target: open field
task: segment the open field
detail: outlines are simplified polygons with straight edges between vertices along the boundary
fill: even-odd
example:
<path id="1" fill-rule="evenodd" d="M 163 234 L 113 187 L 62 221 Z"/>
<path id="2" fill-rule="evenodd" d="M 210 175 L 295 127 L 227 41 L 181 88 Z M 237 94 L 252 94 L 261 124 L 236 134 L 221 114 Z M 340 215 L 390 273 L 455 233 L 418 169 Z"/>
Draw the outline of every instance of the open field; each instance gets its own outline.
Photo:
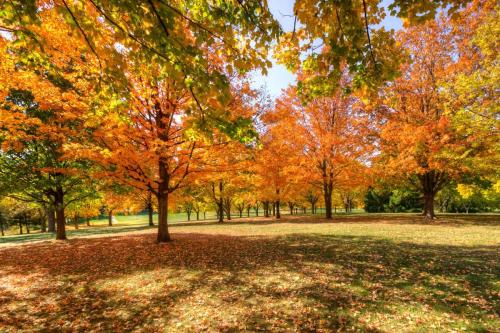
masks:
<path id="1" fill-rule="evenodd" d="M 298 331 L 324 332 L 337 331 L 392 332 L 493 332 L 499 327 L 498 312 L 500 304 L 500 217 L 496 215 L 447 215 L 430 224 L 413 214 L 396 215 L 356 215 L 340 217 L 330 222 L 317 218 L 287 216 L 281 223 L 271 219 L 244 219 L 222 224 L 207 222 L 178 223 L 170 228 L 174 241 L 165 245 L 155 244 L 155 231 L 130 218 L 127 225 L 110 228 L 97 227 L 75 231 L 69 241 L 8 242 L 0 247 L 0 332 L 54 330 L 83 331 L 163 331 L 167 332 L 220 331 Z"/>

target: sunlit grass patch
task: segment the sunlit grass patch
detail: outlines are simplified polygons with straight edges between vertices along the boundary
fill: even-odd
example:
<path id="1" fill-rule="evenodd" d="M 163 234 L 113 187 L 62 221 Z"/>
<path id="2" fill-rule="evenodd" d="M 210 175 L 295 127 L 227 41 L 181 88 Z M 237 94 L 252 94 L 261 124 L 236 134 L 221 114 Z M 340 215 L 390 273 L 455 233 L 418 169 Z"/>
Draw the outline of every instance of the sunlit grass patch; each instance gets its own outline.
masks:
<path id="1" fill-rule="evenodd" d="M 382 222 L 358 217 L 355 222 L 346 219 L 327 223 L 314 219 L 289 219 L 282 223 L 267 220 L 216 224 L 197 224 L 172 227 L 173 243 L 159 245 L 155 243 L 154 230 L 75 239 L 65 242 L 45 242 L 0 248 L 0 286 L 0 330 L 6 332 L 51 330 L 88 331 L 154 331 L 177 332 L 287 331 L 308 332 L 354 331 L 365 332 L 440 332 L 494 331 L 500 324 L 497 311 L 499 304 L 499 240 L 497 224 L 451 223 L 422 224 L 385 216 Z"/>

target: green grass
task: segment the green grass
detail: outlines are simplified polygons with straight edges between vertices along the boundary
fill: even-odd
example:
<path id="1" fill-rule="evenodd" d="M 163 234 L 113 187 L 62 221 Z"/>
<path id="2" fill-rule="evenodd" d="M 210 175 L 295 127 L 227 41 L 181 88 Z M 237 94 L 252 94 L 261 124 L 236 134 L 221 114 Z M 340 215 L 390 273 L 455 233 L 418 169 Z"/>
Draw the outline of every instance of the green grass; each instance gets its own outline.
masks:
<path id="1" fill-rule="evenodd" d="M 222 224 L 207 222 L 178 223 L 171 227 L 173 242 L 162 245 L 155 244 L 155 229 L 142 229 L 145 220 L 132 217 L 121 227 L 93 227 L 99 230 L 123 228 L 122 233 L 106 234 L 73 234 L 75 238 L 66 242 L 9 243 L 0 248 L 0 331 L 149 331 L 178 332 L 209 331 L 215 332 L 270 331 L 330 332 L 335 331 L 389 332 L 494 332 L 500 325 L 498 318 L 500 287 L 500 218 L 496 215 L 445 215 L 430 224 L 413 214 L 393 215 L 355 215 L 338 217 L 332 222 L 310 217 L 286 217 L 281 223 L 271 219 L 236 220 Z"/>

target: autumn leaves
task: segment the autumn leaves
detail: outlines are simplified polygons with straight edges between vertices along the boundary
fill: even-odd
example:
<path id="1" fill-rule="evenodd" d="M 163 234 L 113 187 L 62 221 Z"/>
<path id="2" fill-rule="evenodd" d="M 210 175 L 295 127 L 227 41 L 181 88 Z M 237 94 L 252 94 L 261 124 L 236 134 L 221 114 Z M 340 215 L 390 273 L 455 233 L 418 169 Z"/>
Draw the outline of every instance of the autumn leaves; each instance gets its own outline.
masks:
<path id="1" fill-rule="evenodd" d="M 386 13 L 378 1 L 299 1 L 294 7 L 295 31 L 281 34 L 278 23 L 262 1 L 183 2 L 175 1 L 126 2 L 111 0 L 72 2 L 65 1 L 9 2 L 0 16 L 2 60 L 0 67 L 1 166 L 0 179 L 6 195 L 55 211 L 59 239 L 65 239 L 65 212 L 94 211 L 101 203 L 110 216 L 119 208 L 158 210 L 158 242 L 169 241 L 168 210 L 180 205 L 218 211 L 220 221 L 233 210 L 273 206 L 278 218 L 281 205 L 306 207 L 307 198 L 320 197 L 328 218 L 332 218 L 335 196 L 353 206 L 353 198 L 381 180 L 419 185 L 425 200 L 425 216 L 433 218 L 434 195 L 451 180 L 467 176 L 488 178 L 490 184 L 496 181 L 489 154 L 495 155 L 496 122 L 490 120 L 495 112 L 495 79 L 485 73 L 496 70 L 494 52 L 483 22 L 494 28 L 499 17 L 491 1 L 476 1 L 460 9 L 455 1 L 441 1 L 454 15 L 433 16 L 439 5 L 428 0 L 413 5 L 397 0 L 388 7 L 406 20 L 405 29 L 397 34 L 376 28 Z M 265 71 L 270 66 L 269 51 L 274 46 L 276 58 L 297 74 L 298 84 L 290 87 L 273 103 L 266 100 L 265 93 L 251 88 L 249 73 L 253 70 Z M 482 87 L 467 84 L 467 74 L 479 78 L 488 92 L 483 100 Z M 490 121 L 477 121 L 477 113 Z M 476 132 L 466 130 L 473 125 Z"/>

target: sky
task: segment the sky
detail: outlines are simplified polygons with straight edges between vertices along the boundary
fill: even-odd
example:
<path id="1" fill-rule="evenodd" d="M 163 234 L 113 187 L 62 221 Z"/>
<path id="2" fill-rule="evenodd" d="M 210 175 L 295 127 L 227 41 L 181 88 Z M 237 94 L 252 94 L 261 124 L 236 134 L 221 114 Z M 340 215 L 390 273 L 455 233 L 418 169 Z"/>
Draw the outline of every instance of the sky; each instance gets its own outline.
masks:
<path id="1" fill-rule="evenodd" d="M 273 67 L 269 69 L 267 75 L 263 76 L 260 72 L 255 72 L 253 75 L 253 85 L 256 89 L 265 86 L 267 91 L 273 99 L 277 97 L 281 94 L 282 89 L 286 88 L 290 84 L 295 83 L 295 76 L 291 73 L 282 65 L 278 64 L 272 58 Z M 294 22 L 293 13 L 293 7 L 295 0 L 268 0 L 269 7 L 271 12 L 281 25 L 284 31 L 292 31 Z M 382 24 L 387 29 L 400 29 L 402 26 L 401 19 L 387 15 Z M 386 7 L 391 2 L 388 0 L 382 0 L 382 6 Z"/>

